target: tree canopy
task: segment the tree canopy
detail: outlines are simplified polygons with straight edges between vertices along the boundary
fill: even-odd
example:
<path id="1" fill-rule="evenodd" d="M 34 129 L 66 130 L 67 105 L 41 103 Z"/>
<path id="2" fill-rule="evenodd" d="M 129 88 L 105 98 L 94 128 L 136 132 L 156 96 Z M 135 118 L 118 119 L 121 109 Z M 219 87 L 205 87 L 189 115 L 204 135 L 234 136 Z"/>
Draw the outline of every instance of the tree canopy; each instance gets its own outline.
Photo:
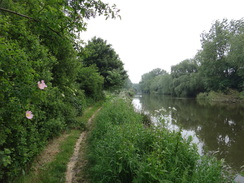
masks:
<path id="1" fill-rule="evenodd" d="M 90 40 L 86 46 L 85 46 L 80 55 L 83 63 L 85 67 L 86 66 L 96 65 L 100 74 L 104 77 L 104 88 L 107 89 L 112 89 L 121 88 L 124 84 L 125 81 L 128 77 L 127 72 L 124 70 L 123 63 L 120 59 L 119 56 L 112 47 L 112 45 L 108 44 L 107 41 L 103 40 L 104 39 L 94 37 Z"/>
<path id="2" fill-rule="evenodd" d="M 201 73 L 204 80 L 204 85 L 206 90 L 224 90 L 227 88 L 231 88 L 239 90 L 243 90 L 243 85 L 244 77 L 243 79 L 244 67 L 244 59 L 243 55 L 244 51 L 243 47 L 244 25 L 244 21 L 243 19 L 236 21 L 233 20 L 229 22 L 225 19 L 222 21 L 216 21 L 212 26 L 209 32 L 202 34 L 202 49 L 200 53 Z M 237 52 L 237 47 L 239 47 Z"/>
<path id="3" fill-rule="evenodd" d="M 50 138 L 52 138 L 64 130 L 72 127 L 81 128 L 83 124 L 79 124 L 76 120 L 76 116 L 81 115 L 88 102 L 87 97 L 98 100 L 102 97 L 103 78 L 95 66 L 84 67 L 79 57 L 78 52 L 82 49 L 77 41 L 79 37 L 79 32 L 86 30 L 87 19 L 103 14 L 107 18 L 112 17 L 117 17 L 118 10 L 115 6 L 111 6 L 99 0 L 21 0 L 0 0 L 0 98 L 0 181 L 10 182 L 24 170 L 26 165 L 37 155 Z"/>
<path id="4" fill-rule="evenodd" d="M 155 77 L 152 73 L 154 73 L 154 70 L 143 75 L 140 84 L 141 90 L 146 93 L 154 93 L 152 92 L 170 94 L 177 96 L 193 97 L 201 92 L 210 91 L 218 91 L 225 92 L 231 89 L 242 91 L 244 90 L 244 19 L 227 21 L 227 19 L 223 19 L 222 21 L 218 20 L 213 24 L 209 32 L 203 32 L 201 35 L 201 39 L 202 49 L 198 51 L 194 58 L 185 60 L 171 67 L 171 74 L 162 76 Z"/>

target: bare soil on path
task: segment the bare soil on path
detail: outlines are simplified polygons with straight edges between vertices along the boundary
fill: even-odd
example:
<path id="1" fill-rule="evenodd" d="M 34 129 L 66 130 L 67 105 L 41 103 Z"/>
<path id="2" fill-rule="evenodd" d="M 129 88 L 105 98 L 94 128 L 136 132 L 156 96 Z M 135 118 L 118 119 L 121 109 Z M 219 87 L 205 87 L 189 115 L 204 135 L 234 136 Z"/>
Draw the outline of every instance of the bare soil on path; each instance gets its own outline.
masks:
<path id="1" fill-rule="evenodd" d="M 70 135 L 66 133 L 63 134 L 59 136 L 60 137 L 55 138 L 49 142 L 45 149 L 42 152 L 34 161 L 33 166 L 32 165 L 35 174 L 38 174 L 41 169 L 47 164 L 55 159 L 55 157 L 60 151 L 59 147 L 61 142 L 62 142 Z"/>
<path id="2" fill-rule="evenodd" d="M 100 109 L 100 107 L 92 116 L 88 121 L 86 130 L 81 133 L 79 138 L 76 143 L 74 150 L 74 152 L 67 166 L 66 175 L 66 183 L 88 183 L 86 179 L 86 177 L 84 173 L 83 174 L 84 167 L 86 164 L 87 163 L 84 157 L 84 152 L 86 145 L 86 140 L 88 132 L 90 129 L 92 121 L 95 116 Z"/>

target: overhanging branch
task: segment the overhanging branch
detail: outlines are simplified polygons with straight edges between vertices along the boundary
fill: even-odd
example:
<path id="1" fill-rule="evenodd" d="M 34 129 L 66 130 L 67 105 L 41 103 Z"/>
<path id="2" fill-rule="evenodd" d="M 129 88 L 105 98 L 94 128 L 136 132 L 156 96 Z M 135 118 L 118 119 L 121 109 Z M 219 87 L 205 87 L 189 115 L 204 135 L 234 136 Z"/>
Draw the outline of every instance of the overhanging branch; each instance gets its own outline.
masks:
<path id="1" fill-rule="evenodd" d="M 33 18 L 28 16 L 15 12 L 14 11 L 3 8 L 0 7 L 0 10 L 10 13 L 23 17 L 31 20 L 34 20 L 37 21 Z"/>
<path id="2" fill-rule="evenodd" d="M 33 18 L 26 15 L 21 14 L 11 10 L 3 8 L 0 7 L 0 10 L 10 13 L 20 16 L 26 18 L 30 20 L 32 20 L 36 22 L 40 22 L 39 21 Z M 52 27 L 47 26 L 47 28 L 51 30 L 53 32 L 57 34 L 61 37 L 62 37 L 59 32 L 56 31 L 51 28 Z"/>

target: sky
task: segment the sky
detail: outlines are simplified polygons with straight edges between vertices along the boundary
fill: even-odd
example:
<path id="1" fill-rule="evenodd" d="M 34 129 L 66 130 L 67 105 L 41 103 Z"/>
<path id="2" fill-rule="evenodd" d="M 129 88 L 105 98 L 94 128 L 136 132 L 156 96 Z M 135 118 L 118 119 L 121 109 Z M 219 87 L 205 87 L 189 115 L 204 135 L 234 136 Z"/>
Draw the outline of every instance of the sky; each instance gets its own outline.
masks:
<path id="1" fill-rule="evenodd" d="M 81 32 L 81 39 L 86 42 L 95 36 L 107 41 L 119 56 L 122 61 L 132 83 L 139 83 L 142 75 L 149 72 L 154 69 L 159 68 L 170 72 L 171 66 L 175 65 L 186 59 L 194 58 L 197 51 L 201 49 L 201 33 L 209 31 L 213 23 L 217 20 L 223 20 L 224 18 L 238 20 L 244 17 L 244 0 L 149 0 L 101 0 L 112 5 L 115 3 L 120 10 L 121 19 L 117 18 L 116 20 L 112 19 L 105 20 L 104 16 L 88 20 L 87 32 Z"/>

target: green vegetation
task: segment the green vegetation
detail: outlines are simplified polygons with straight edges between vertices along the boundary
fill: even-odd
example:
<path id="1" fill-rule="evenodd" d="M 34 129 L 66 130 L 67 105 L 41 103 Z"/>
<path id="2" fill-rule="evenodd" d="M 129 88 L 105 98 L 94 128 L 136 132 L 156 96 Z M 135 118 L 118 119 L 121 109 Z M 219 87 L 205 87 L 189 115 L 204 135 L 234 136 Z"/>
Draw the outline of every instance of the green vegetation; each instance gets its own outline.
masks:
<path id="1" fill-rule="evenodd" d="M 229 90 L 229 91 L 225 93 L 221 92 L 216 92 L 212 91 L 207 93 L 201 93 L 197 95 L 197 99 L 200 100 L 207 100 L 211 102 L 238 102 L 241 98 L 242 100 L 242 96 L 241 94 L 243 93 L 240 93 L 235 90 Z"/>
<path id="2" fill-rule="evenodd" d="M 87 108 L 83 114 L 81 115 L 83 116 L 80 116 L 76 117 L 76 119 L 79 123 L 80 124 L 76 126 L 78 127 L 82 127 L 82 125 L 85 129 L 86 128 L 86 124 L 89 119 L 95 112 L 96 111 L 101 107 L 104 101 L 98 101 L 91 107 Z"/>
<path id="3" fill-rule="evenodd" d="M 27 0 L 0 0 L 0 7 L 0 130 L 0 181 L 10 182 L 21 174 L 25 172 L 27 166 L 31 164 L 34 158 L 39 154 L 49 141 L 63 132 L 73 128 L 80 129 L 84 128 L 84 124 L 80 118 L 88 106 L 105 98 L 104 90 L 114 91 L 131 85 L 120 58 L 109 44 L 100 38 L 94 38 L 82 47 L 78 41 L 80 32 L 85 30 L 87 19 L 101 15 L 114 18 L 118 17 L 116 6 L 111 6 L 98 0 Z M 204 34 L 202 42 L 203 49 L 193 61 L 199 60 L 196 69 L 188 70 L 180 74 L 170 75 L 163 71 L 156 71 L 155 76 L 148 78 L 152 79 L 157 78 L 147 90 L 178 95 L 191 95 L 196 87 L 199 91 L 222 90 L 228 87 L 241 91 L 243 87 L 243 20 L 229 22 L 216 22 L 209 34 Z M 148 175 L 151 181 L 156 175 L 151 173 L 144 175 L 142 170 L 152 164 L 157 170 L 158 160 L 154 161 L 154 154 L 149 154 L 157 151 L 156 140 L 162 143 L 157 135 L 149 135 L 149 129 L 144 129 L 139 122 L 141 117 L 125 107 L 126 105 L 121 102 L 121 108 L 109 115 L 117 122 L 124 124 L 124 131 L 128 130 L 128 134 L 141 134 L 140 138 L 144 139 L 141 144 L 138 139 L 131 137 L 137 144 L 133 145 L 115 142 L 114 151 L 110 151 L 116 155 L 115 148 L 122 152 L 126 151 L 139 157 L 135 162 L 128 162 L 124 165 L 123 159 L 119 159 L 121 163 L 118 170 L 121 175 L 131 172 L 131 176 L 135 174 L 143 177 L 138 177 L 138 181 Z M 65 156 L 61 155 L 56 158 L 58 162 L 52 163 L 46 173 L 53 174 L 53 181 L 47 177 L 44 182 L 49 182 L 63 180 L 62 173 L 71 151 L 71 147 L 77 136 L 78 131 L 72 131 L 66 145 L 62 146 Z M 182 173 L 170 165 L 165 165 L 166 170 L 173 173 L 166 179 L 181 177 Z M 109 131 L 123 135 L 120 128 L 111 130 L 112 124 L 104 122 L 104 136 Z M 194 176 L 192 163 L 183 171 L 184 177 L 188 181 L 188 174 Z M 137 147 L 147 147 L 147 143 L 153 143 L 152 148 L 146 149 L 137 153 Z M 187 157 L 191 159 L 196 157 L 191 148 Z M 150 151 L 143 164 L 139 164 L 139 159 L 144 157 Z M 189 78 L 195 82 L 181 81 L 180 77 Z M 209 68 L 219 68 L 218 72 L 200 68 Z M 178 167 L 182 157 L 178 156 L 180 160 L 173 160 Z M 171 138 L 179 138 L 179 133 L 174 133 Z M 157 86 L 157 81 L 164 83 L 161 88 Z M 174 73 L 178 73 L 179 67 L 173 67 Z M 204 82 L 198 82 L 200 77 L 204 75 Z M 187 90 L 189 82 L 193 85 L 191 90 Z M 124 136 L 119 138 L 129 143 L 128 139 Z M 177 154 L 178 146 L 183 140 L 177 140 Z M 133 167 L 133 171 L 128 170 L 123 167 Z M 174 86 L 173 90 L 169 81 L 173 81 Z M 220 82 L 218 86 L 212 84 L 216 82 Z M 123 150 L 123 144 L 129 146 Z M 160 135 L 167 132 L 156 132 Z M 134 127 L 128 125 L 134 122 Z M 187 66 L 192 63 L 187 61 Z M 105 142 L 97 147 L 103 146 Z M 137 164 L 139 168 L 134 169 Z M 109 166 L 105 163 L 104 167 Z M 216 73 L 215 77 L 211 76 Z M 125 117 L 121 116 L 122 112 Z"/>
<path id="4" fill-rule="evenodd" d="M 69 136 L 60 144 L 59 151 L 55 157 L 54 161 L 48 163 L 43 165 L 37 173 L 33 170 L 27 173 L 27 174 L 17 178 L 14 182 L 19 183 L 34 183 L 32 182 L 39 183 L 52 183 L 65 182 L 65 173 L 67 168 L 67 164 L 69 161 L 73 153 L 75 144 L 78 138 L 79 138 L 80 132 L 79 130 L 71 130 L 67 135 Z"/>
<path id="5" fill-rule="evenodd" d="M 153 93 L 168 94 L 180 97 L 195 97 L 202 92 L 209 92 L 211 91 L 223 93 L 227 93 L 234 90 L 241 92 L 244 90 L 244 27 L 244 19 L 227 21 L 226 19 L 220 21 L 219 20 L 214 23 L 209 31 L 202 33 L 201 38 L 202 49 L 198 51 L 195 57 L 191 59 L 187 59 L 171 67 L 171 74 L 169 74 L 165 71 L 160 69 L 155 69 L 150 72 L 143 75 L 140 83 L 140 87 L 143 93 Z"/>
<path id="6" fill-rule="evenodd" d="M 88 150 L 87 154 L 88 162 L 88 172 L 91 182 L 100 182 L 109 183 L 120 182 L 124 183 L 135 182 L 173 182 L 175 183 L 190 182 L 194 183 L 231 182 L 227 172 L 223 168 L 223 162 L 217 161 L 215 158 L 206 156 L 201 157 L 197 152 L 196 146 L 191 143 L 191 138 L 187 139 L 183 139 L 180 132 L 175 131 L 171 132 L 163 127 L 145 127 L 142 122 L 143 118 L 141 115 L 135 112 L 130 102 L 119 98 L 115 98 L 105 104 L 95 119 L 93 129 L 90 134 L 88 141 Z"/>
<path id="7" fill-rule="evenodd" d="M 34 183 L 32 182 L 39 183 L 47 183 L 45 182 L 52 183 L 56 183 L 65 182 L 65 173 L 67 169 L 67 165 L 74 151 L 74 147 L 76 142 L 80 135 L 81 131 L 79 130 L 72 130 L 67 133 L 62 135 L 64 136 L 68 135 L 67 136 L 69 137 L 63 139 L 61 143 L 59 148 L 53 150 L 54 152 L 59 151 L 56 155 L 54 159 L 54 161 L 47 163 L 43 164 L 38 170 L 35 166 L 37 166 L 34 164 L 26 174 L 22 176 L 17 178 L 15 181 L 17 183 Z M 86 109 L 83 115 L 76 118 L 77 121 L 84 126 L 86 125 L 89 119 L 102 105 L 102 102 L 98 102 L 94 105 Z M 45 158 L 50 158 L 48 157 L 42 157 Z M 38 161 L 37 164 L 39 164 Z"/>
<path id="8" fill-rule="evenodd" d="M 35 157 L 44 148 L 48 141 L 67 129 L 83 127 L 76 117 L 81 115 L 86 107 L 96 101 L 101 100 L 104 96 L 103 92 L 105 79 L 100 71 L 98 66 L 86 66 L 81 56 L 84 48 L 76 41 L 79 40 L 78 33 L 86 29 L 86 23 L 87 19 L 100 15 L 113 18 L 117 17 L 117 11 L 116 6 L 110 6 L 98 0 L 66 1 L 68 0 L 17 0 L 0 0 L 0 65 L 0 181 L 9 182 L 24 171 L 27 165 L 31 163 Z M 124 77 L 118 77 L 114 84 L 119 86 L 123 83 Z M 115 62 L 108 56 L 108 65 Z M 106 85 L 106 89 L 111 90 L 110 86 Z M 124 70 L 121 64 L 119 69 Z"/>
<path id="9" fill-rule="evenodd" d="M 88 41 L 88 43 L 84 48 L 80 55 L 85 66 L 89 67 L 90 66 L 95 65 L 98 69 L 100 74 L 103 76 L 104 80 L 104 88 L 107 89 L 116 89 L 121 88 L 124 84 L 124 80 L 128 78 L 127 74 L 123 67 L 123 64 L 119 57 L 109 43 L 108 45 L 107 42 L 100 38 L 93 37 L 91 41 Z"/>

